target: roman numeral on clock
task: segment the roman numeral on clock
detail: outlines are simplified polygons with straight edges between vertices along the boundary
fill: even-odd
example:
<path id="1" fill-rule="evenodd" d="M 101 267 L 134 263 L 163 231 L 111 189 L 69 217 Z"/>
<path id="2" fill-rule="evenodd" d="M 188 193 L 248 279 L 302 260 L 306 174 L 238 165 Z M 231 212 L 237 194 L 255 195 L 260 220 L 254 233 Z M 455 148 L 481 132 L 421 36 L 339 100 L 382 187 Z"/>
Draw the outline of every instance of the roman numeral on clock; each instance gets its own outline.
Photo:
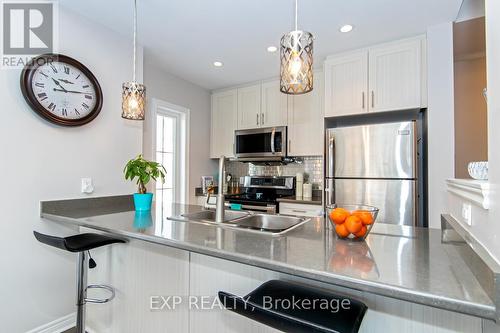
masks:
<path id="1" fill-rule="evenodd" d="M 68 74 L 69 76 L 70 72 L 70 68 L 66 66 L 64 66 L 64 70 L 65 74 Z"/>
<path id="2" fill-rule="evenodd" d="M 83 85 L 82 88 L 88 88 L 90 86 L 88 85 Z"/>
<path id="3" fill-rule="evenodd" d="M 57 104 L 51 103 L 50 103 L 48 107 L 49 110 L 55 111 L 56 105 Z"/>
<path id="4" fill-rule="evenodd" d="M 51 63 L 50 66 L 52 69 L 54 73 L 58 73 L 58 72 L 55 66 Z"/>
<path id="5" fill-rule="evenodd" d="M 89 109 L 89 107 L 86 103 L 82 103 L 82 105 L 85 109 Z"/>
<path id="6" fill-rule="evenodd" d="M 92 99 L 92 96 L 90 95 L 85 95 L 85 98 L 88 99 Z"/>
<path id="7" fill-rule="evenodd" d="M 80 115 L 80 113 L 75 107 L 74 110 L 76 115 Z"/>
<path id="8" fill-rule="evenodd" d="M 36 87 L 44 88 L 44 83 L 40 83 L 38 82 L 36 83 L 35 84 Z"/>
<path id="9" fill-rule="evenodd" d="M 37 96 L 39 97 L 40 101 L 43 101 L 48 98 L 46 94 L 47 93 L 39 93 Z"/>
<path id="10" fill-rule="evenodd" d="M 62 109 L 62 114 L 63 116 L 67 116 L 68 114 L 67 113 L 67 109 L 65 108 Z"/>

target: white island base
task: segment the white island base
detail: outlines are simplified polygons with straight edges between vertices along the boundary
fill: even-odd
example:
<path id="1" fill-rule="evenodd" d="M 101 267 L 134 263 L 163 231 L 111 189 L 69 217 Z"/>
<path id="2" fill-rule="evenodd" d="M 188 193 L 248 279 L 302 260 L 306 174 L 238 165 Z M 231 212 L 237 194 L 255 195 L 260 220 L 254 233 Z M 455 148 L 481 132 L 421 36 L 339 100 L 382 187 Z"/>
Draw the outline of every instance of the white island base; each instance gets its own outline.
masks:
<path id="1" fill-rule="evenodd" d="M 89 271 L 89 283 L 104 283 L 112 285 L 116 290 L 116 297 L 110 304 L 87 304 L 87 324 L 89 332 L 108 333 L 161 333 L 166 332 L 185 333 L 252 333 L 279 332 L 274 329 L 224 309 L 196 310 L 197 305 L 202 306 L 200 297 L 205 296 L 205 307 L 210 304 L 219 291 L 223 290 L 238 295 L 244 296 L 264 282 L 274 279 L 281 279 L 313 285 L 364 301 L 368 308 L 359 332 L 416 332 L 436 333 L 445 332 L 479 332 L 487 333 L 500 332 L 500 327 L 488 320 L 426 306 L 335 286 L 213 257 L 137 240 L 132 240 L 126 244 L 120 244 L 98 249 L 91 253 L 98 265 L 96 269 Z M 183 304 L 177 305 L 175 310 L 169 309 L 173 304 L 173 299 L 167 296 L 190 296 L 200 296 L 192 300 L 192 305 L 189 311 L 188 298 L 183 298 Z M 84 232 L 95 232 L 95 230 L 80 228 Z"/>

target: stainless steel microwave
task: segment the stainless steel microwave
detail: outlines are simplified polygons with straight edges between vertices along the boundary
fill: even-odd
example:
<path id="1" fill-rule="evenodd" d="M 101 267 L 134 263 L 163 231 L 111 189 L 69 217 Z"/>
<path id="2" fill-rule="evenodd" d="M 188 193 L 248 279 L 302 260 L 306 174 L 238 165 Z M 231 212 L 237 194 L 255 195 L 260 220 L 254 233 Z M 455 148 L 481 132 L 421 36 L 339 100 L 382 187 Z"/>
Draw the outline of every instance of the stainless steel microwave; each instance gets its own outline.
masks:
<path id="1" fill-rule="evenodd" d="M 285 158 L 287 153 L 287 129 L 286 125 L 281 127 L 274 127 L 243 130 L 239 130 L 235 131 L 235 156 L 238 160 L 247 161 L 268 161 L 279 160 Z"/>

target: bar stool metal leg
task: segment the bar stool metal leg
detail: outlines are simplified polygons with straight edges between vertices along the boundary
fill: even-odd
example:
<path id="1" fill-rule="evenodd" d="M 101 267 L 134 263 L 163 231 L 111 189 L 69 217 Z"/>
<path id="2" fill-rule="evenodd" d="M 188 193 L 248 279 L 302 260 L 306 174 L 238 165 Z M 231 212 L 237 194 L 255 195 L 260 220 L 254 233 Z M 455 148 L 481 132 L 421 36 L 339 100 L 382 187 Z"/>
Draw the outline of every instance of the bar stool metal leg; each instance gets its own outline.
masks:
<path id="1" fill-rule="evenodd" d="M 78 253 L 77 270 L 77 308 L 76 331 L 78 333 L 85 333 L 85 308 L 86 298 L 87 276 L 87 271 L 85 251 L 83 251 Z"/>

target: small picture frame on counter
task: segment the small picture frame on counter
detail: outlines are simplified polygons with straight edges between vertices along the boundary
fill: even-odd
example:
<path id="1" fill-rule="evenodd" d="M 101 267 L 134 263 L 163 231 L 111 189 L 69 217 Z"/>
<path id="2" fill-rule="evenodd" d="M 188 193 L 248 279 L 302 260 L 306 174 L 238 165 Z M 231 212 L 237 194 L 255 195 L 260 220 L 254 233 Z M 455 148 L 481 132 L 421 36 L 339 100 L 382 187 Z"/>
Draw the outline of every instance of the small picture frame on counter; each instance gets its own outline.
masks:
<path id="1" fill-rule="evenodd" d="M 213 186 L 214 182 L 214 177 L 212 176 L 202 176 L 201 179 L 201 185 L 203 193 L 203 194 L 207 194 L 210 187 Z"/>

